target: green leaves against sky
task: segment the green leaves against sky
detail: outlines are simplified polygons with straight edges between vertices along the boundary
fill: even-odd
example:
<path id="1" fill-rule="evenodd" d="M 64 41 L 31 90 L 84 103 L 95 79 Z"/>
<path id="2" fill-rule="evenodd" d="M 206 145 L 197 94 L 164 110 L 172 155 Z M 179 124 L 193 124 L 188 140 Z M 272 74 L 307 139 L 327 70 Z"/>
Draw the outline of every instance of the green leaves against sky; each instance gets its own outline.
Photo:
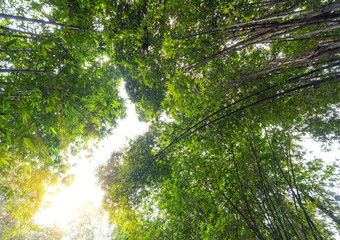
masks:
<path id="1" fill-rule="evenodd" d="M 67 162 L 60 154 L 71 145 L 75 153 L 90 139 L 100 139 L 106 136 L 124 114 L 124 104 L 117 94 L 119 82 L 124 81 L 130 98 L 135 105 L 140 120 L 151 122 L 149 131 L 138 137 L 97 170 L 98 179 L 105 193 L 103 205 L 121 234 L 113 234 L 112 239 L 332 239 L 335 232 L 339 229 L 339 201 L 334 191 L 338 186 L 338 166 L 318 159 L 307 161 L 303 148 L 299 145 L 301 138 L 307 136 L 327 145 L 339 140 L 339 4 L 334 1 L 76 1 L 2 1 L 0 19 L 1 55 L 0 107 L 0 164 L 1 180 L 1 215 L 16 220 L 6 221 L 1 217 L 1 235 L 8 228 L 13 228 L 13 221 L 27 222 L 38 208 L 45 185 L 57 182 L 67 175 Z M 41 180 L 28 185 L 24 179 L 37 177 Z M 27 214 L 17 210 L 20 206 L 27 210 Z"/>

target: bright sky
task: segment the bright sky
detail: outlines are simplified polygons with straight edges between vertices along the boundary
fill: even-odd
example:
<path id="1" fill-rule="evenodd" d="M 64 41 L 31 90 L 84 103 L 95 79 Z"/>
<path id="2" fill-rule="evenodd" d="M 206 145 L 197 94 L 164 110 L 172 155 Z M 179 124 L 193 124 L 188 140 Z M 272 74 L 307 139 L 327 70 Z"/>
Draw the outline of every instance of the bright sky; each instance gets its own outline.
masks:
<path id="1" fill-rule="evenodd" d="M 71 170 L 76 175 L 73 184 L 69 187 L 62 188 L 57 194 L 51 195 L 46 195 L 44 199 L 47 202 L 51 202 L 48 208 L 39 212 L 35 217 L 36 224 L 51 225 L 55 223 L 64 227 L 72 219 L 74 210 L 78 208 L 89 201 L 94 202 L 99 207 L 102 199 L 103 193 L 98 185 L 96 184 L 97 180 L 95 177 L 95 170 L 98 165 L 107 161 L 113 151 L 118 150 L 127 143 L 127 140 L 145 132 L 149 124 L 139 122 L 133 106 L 127 97 L 127 94 L 122 86 L 120 89 L 120 95 L 126 100 L 127 110 L 127 117 L 123 120 L 119 121 L 119 126 L 115 130 L 112 135 L 102 141 L 89 159 L 85 157 L 86 152 L 79 154 L 80 156 L 70 158 L 70 163 L 77 163 L 76 167 Z"/>

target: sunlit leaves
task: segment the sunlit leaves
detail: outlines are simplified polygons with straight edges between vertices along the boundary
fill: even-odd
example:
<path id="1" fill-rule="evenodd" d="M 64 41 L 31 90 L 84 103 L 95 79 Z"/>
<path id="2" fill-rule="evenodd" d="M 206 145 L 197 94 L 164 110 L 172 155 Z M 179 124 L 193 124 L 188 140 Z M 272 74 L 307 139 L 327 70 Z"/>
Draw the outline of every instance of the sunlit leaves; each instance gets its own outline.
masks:
<path id="1" fill-rule="evenodd" d="M 118 80 L 114 78 L 112 63 L 101 61 L 102 56 L 106 55 L 103 46 L 103 36 L 98 32 L 95 13 L 99 18 L 103 10 L 100 2 L 71 3 L 67 1 L 55 1 L 45 2 L 35 1 L 27 2 L 17 1 L 9 2 L 5 1 L 6 6 L 0 16 L 1 34 L 0 55 L 1 59 L 0 92 L 1 117 L 0 122 L 1 175 L 13 181 L 12 186 L 2 181 L 0 187 L 4 187 L 15 195 L 8 201 L 10 209 L 4 210 L 22 222 L 27 222 L 39 208 L 46 186 L 57 183 L 67 177 L 67 163 L 61 153 L 73 144 L 72 152 L 75 153 L 91 139 L 98 140 L 107 135 L 116 125 L 116 120 L 124 115 L 123 101 L 118 96 Z M 39 171 L 41 179 L 35 179 L 30 175 L 20 175 Z M 31 200 L 30 193 L 39 195 L 37 199 Z M 22 166 L 26 168 L 25 173 L 20 170 Z M 29 179 L 21 182 L 20 178 Z M 15 205 L 21 201 L 23 205 Z M 6 198 L 5 192 L 1 197 Z"/>

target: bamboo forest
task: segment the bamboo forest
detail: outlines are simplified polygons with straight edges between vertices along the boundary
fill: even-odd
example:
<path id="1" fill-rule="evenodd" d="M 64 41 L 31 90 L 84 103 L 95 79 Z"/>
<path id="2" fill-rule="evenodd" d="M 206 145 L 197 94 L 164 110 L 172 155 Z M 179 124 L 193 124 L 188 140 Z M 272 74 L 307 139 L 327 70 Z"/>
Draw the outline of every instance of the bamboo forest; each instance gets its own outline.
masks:
<path id="1" fill-rule="evenodd" d="M 339 154 L 340 124 L 340 2 L 335 0 L 59 0 L 0 0 L 0 239 L 39 239 L 43 240 L 64 239 L 108 239 L 179 240 L 202 239 L 208 240 L 287 239 L 307 240 L 340 239 L 340 176 L 339 159 L 308 158 L 304 140 L 308 139 L 321 145 L 323 152 L 335 147 Z M 106 212 L 112 231 L 104 237 L 94 234 L 97 225 L 82 221 L 66 236 L 58 226 L 40 226 L 34 223 L 34 216 L 40 209 L 49 186 L 71 184 L 69 156 L 91 148 L 89 141 L 98 142 L 114 133 L 119 121 L 127 117 L 126 102 L 120 95 L 120 86 L 124 87 L 140 121 L 150 124 L 146 132 L 132 139 L 119 150 L 112 150 L 112 156 L 93 170 L 104 194 L 100 211 Z"/>

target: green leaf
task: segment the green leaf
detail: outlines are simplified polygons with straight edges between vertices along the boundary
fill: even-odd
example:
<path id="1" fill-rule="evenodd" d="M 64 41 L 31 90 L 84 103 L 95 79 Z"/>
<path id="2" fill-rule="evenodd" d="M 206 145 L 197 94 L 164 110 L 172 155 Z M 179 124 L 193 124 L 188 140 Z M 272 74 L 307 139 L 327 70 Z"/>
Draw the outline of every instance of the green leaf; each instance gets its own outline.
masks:
<path id="1" fill-rule="evenodd" d="M 3 158 L 1 159 L 2 163 L 3 163 L 7 165 L 9 165 L 8 161 Z"/>
<path id="2" fill-rule="evenodd" d="M 53 127 L 51 125 L 50 128 L 54 134 L 58 134 L 57 133 Z"/>
<path id="3" fill-rule="evenodd" d="M 27 146 L 28 147 L 33 151 L 35 150 L 34 146 L 32 142 L 29 138 L 23 137 L 23 139 L 25 143 Z"/>

